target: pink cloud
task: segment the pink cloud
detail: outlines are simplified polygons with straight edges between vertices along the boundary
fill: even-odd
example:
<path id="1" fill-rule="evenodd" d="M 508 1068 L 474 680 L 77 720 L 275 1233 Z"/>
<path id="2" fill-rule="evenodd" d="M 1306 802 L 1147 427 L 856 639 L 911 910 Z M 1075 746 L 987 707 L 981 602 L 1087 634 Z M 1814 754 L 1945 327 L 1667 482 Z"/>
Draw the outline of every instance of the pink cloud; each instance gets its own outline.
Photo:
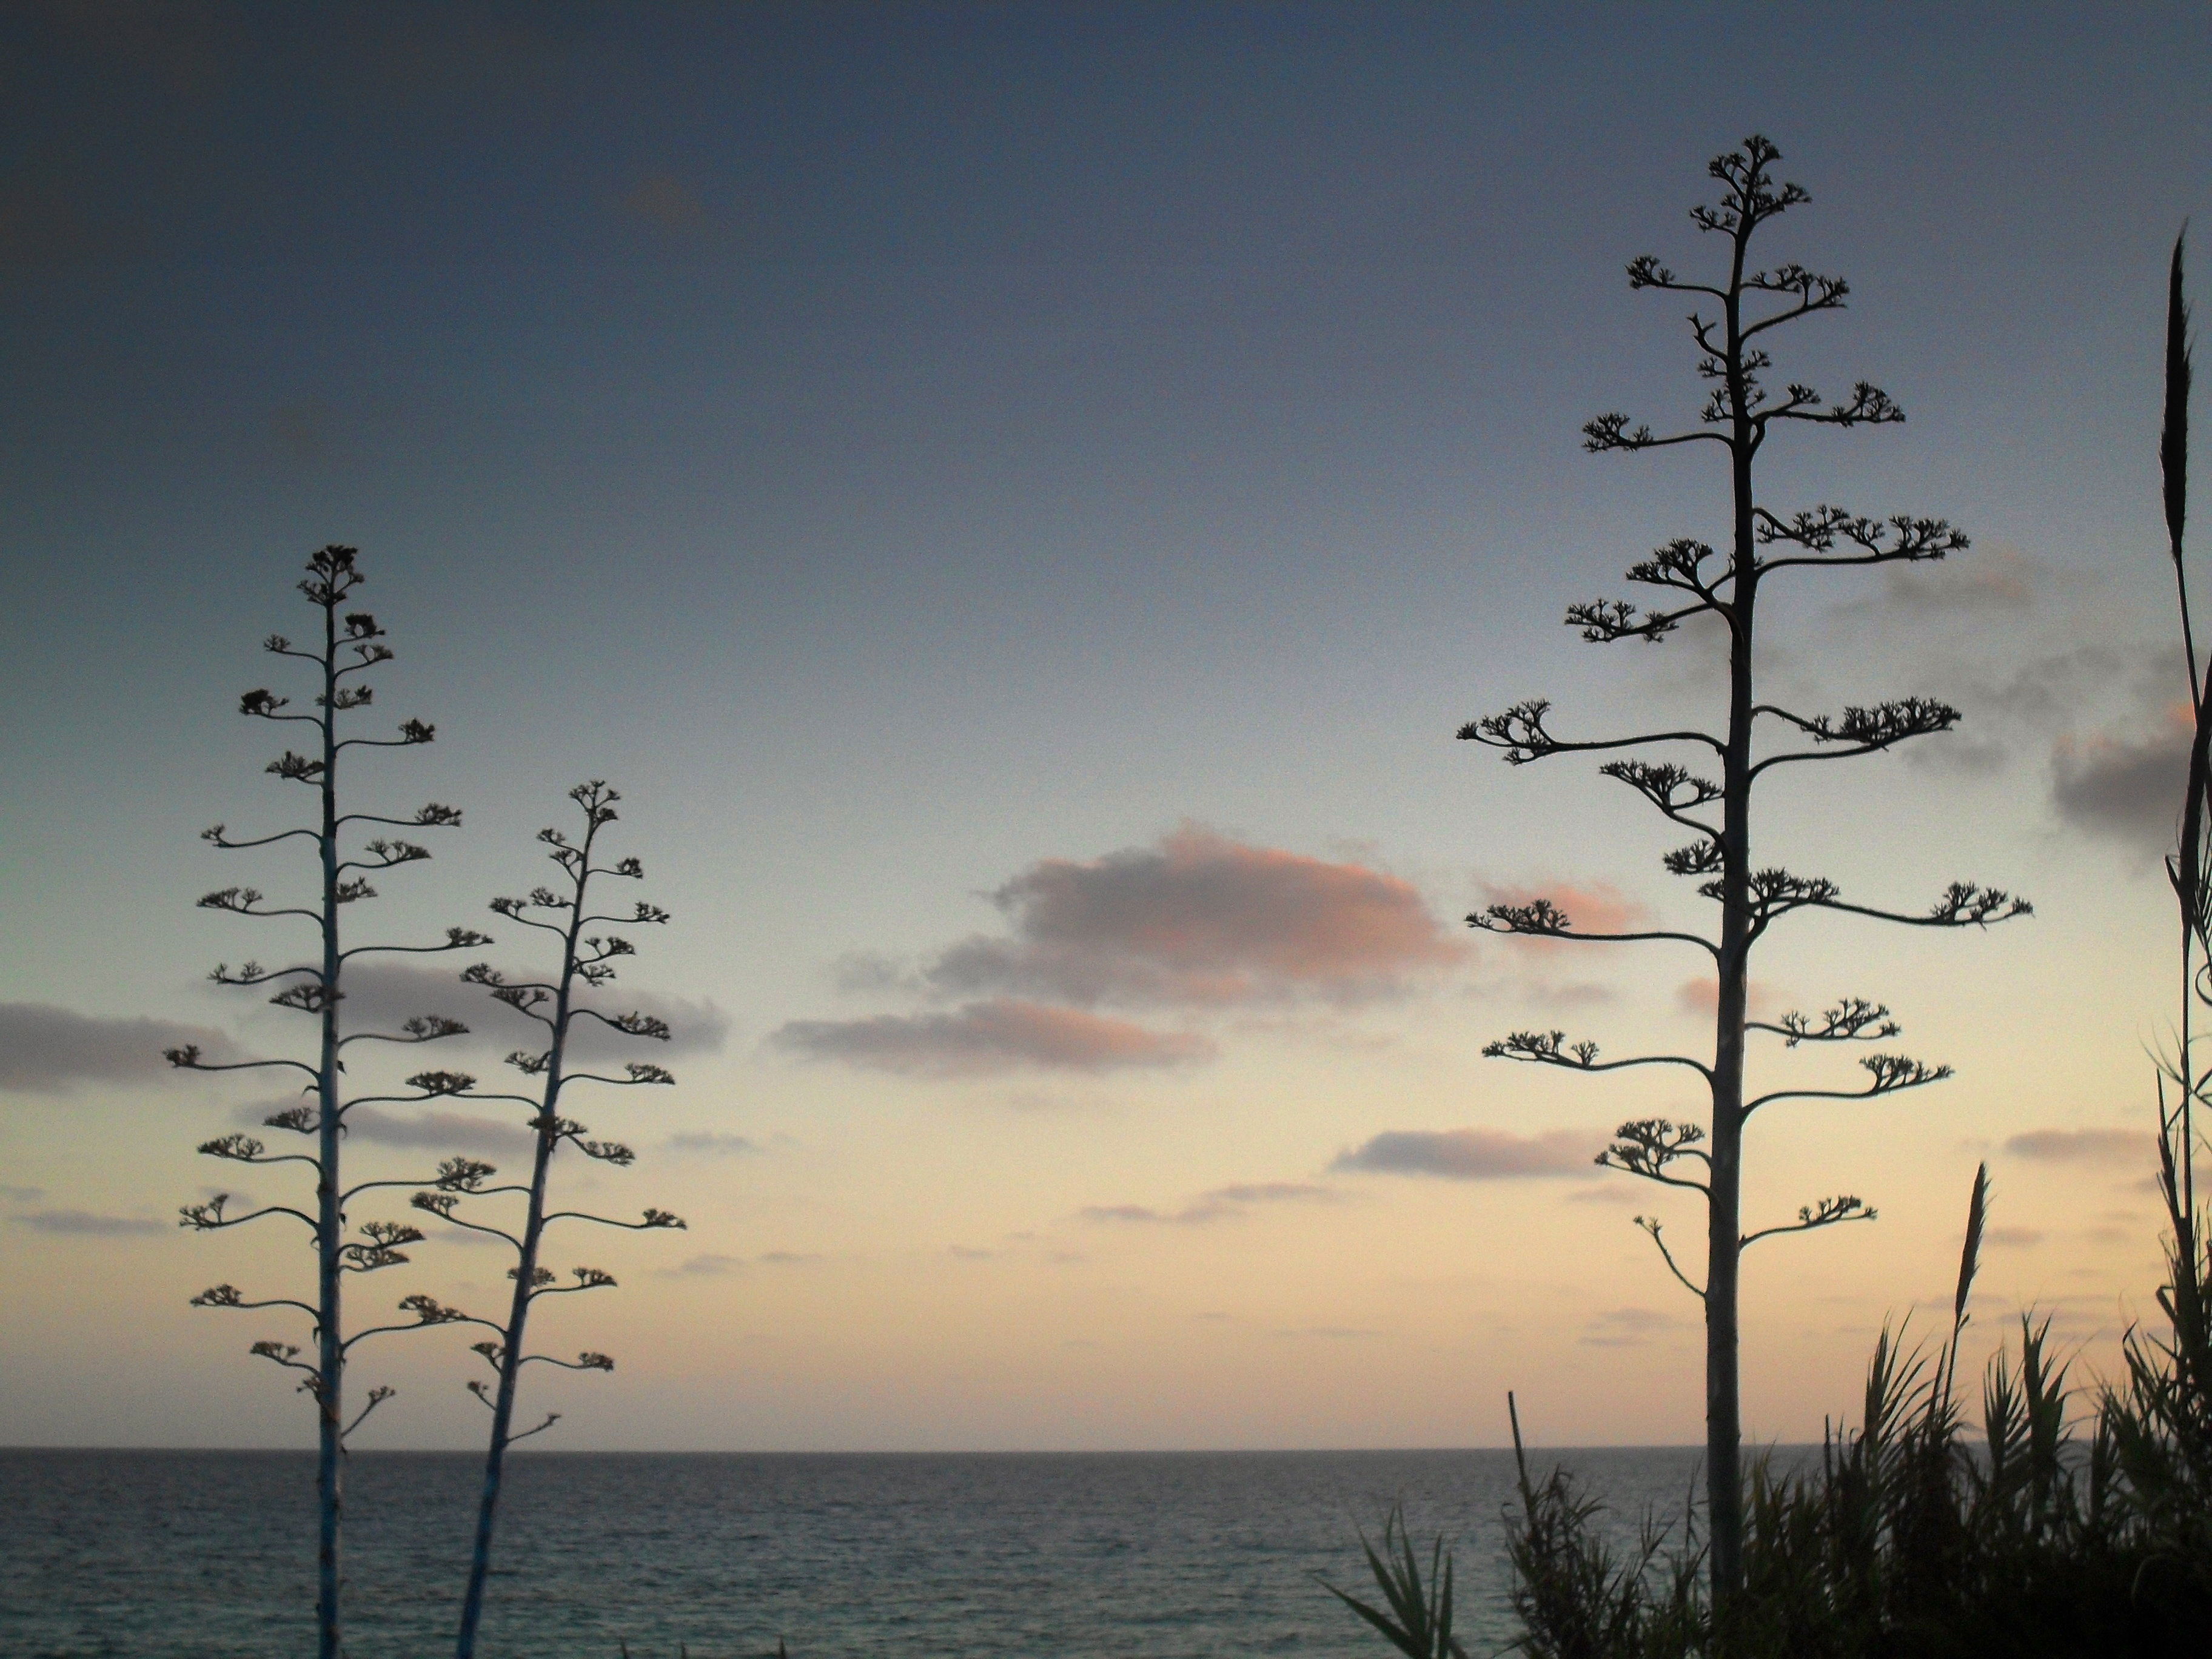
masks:
<path id="1" fill-rule="evenodd" d="M 1151 848 L 1126 849 L 1087 861 L 1044 860 L 1005 884 L 992 896 L 1013 923 L 1012 938 L 974 937 L 945 951 L 925 972 L 927 981 L 940 991 L 1045 995 L 1085 1006 L 1104 1001 L 1220 1006 L 1312 994 L 1342 1001 L 1396 992 L 1412 976 L 1462 961 L 1468 947 L 1441 927 L 1412 884 L 1380 871 L 1236 842 L 1189 824 Z"/>
<path id="2" fill-rule="evenodd" d="M 1162 1224 L 1198 1225 L 1243 1216 L 1247 1206 L 1259 1204 L 1337 1201 L 1339 1194 L 1334 1188 L 1316 1183 L 1274 1182 L 1231 1184 L 1210 1190 L 1179 1210 L 1165 1211 L 1135 1204 L 1087 1206 L 1079 1213 L 1083 1219 L 1102 1223 Z"/>
<path id="3" fill-rule="evenodd" d="M 1211 1058 L 1212 1042 L 1197 1035 L 1156 1031 L 1133 1023 L 1012 998 L 997 998 L 950 1011 L 846 1019 L 788 1022 L 770 1038 L 776 1045 L 810 1059 L 835 1060 L 893 1073 L 972 1076 L 1025 1066 L 1084 1072 L 1169 1067 Z"/>
<path id="4" fill-rule="evenodd" d="M 1595 1155 L 1607 1143 L 1602 1135 L 1562 1129 L 1525 1137 L 1495 1128 L 1469 1128 L 1447 1131 L 1404 1131 L 1380 1133 L 1358 1147 L 1342 1151 L 1329 1165 L 1330 1170 L 1419 1175 L 1463 1181 L 1589 1175 Z"/>

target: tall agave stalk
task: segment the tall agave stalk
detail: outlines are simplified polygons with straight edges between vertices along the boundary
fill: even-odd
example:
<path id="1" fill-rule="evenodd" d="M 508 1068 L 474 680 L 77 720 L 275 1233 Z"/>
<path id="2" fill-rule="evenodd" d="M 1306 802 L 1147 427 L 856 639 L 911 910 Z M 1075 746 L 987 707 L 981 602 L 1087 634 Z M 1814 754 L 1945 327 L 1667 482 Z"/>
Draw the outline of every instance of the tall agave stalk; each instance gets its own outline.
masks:
<path id="1" fill-rule="evenodd" d="M 343 1455 L 346 1438 L 393 1390 L 375 1388 L 350 1423 L 345 1414 L 345 1373 L 351 1348 L 372 1334 L 451 1322 L 462 1316 L 420 1294 L 400 1302 L 413 1321 L 347 1334 L 342 1308 L 345 1277 L 405 1263 L 401 1247 L 423 1237 L 411 1225 L 369 1220 L 349 1240 L 346 1204 L 368 1189 L 420 1182 L 375 1181 L 345 1187 L 341 1171 L 346 1116 L 354 1107 L 373 1102 L 417 1103 L 464 1092 L 474 1080 L 457 1072 L 422 1072 L 407 1080 L 413 1095 L 345 1097 L 343 1051 L 362 1041 L 415 1045 L 463 1034 L 462 1023 L 431 1015 L 408 1020 L 398 1032 L 343 1030 L 343 976 L 350 959 L 371 951 L 428 953 L 477 948 L 490 936 L 456 927 L 441 942 L 421 945 L 342 945 L 344 908 L 377 896 L 368 875 L 431 857 L 422 845 L 378 835 L 349 856 L 353 825 L 457 828 L 461 812 L 434 801 L 407 818 L 340 811 L 339 774 L 346 751 L 360 748 L 412 747 L 432 742 L 434 728 L 416 719 L 401 723 L 396 738 L 341 735 L 341 716 L 371 705 L 374 693 L 357 677 L 394 657 L 373 615 L 341 611 L 365 579 L 353 548 L 329 545 L 313 555 L 299 589 L 321 614 L 320 647 L 302 651 L 281 634 L 263 641 L 267 653 L 310 665 L 318 682 L 313 713 L 290 712 L 290 700 L 258 687 L 240 697 L 242 715 L 313 727 L 309 754 L 288 750 L 266 768 L 276 778 L 314 788 L 319 809 L 315 824 L 238 841 L 217 823 L 203 838 L 223 851 L 257 848 L 301 837 L 314 845 L 321 883 L 318 902 L 270 908 L 257 888 L 232 886 L 203 896 L 200 907 L 247 917 L 304 919 L 319 930 L 313 961 L 272 969 L 250 960 L 236 970 L 220 964 L 210 977 L 226 987 L 282 986 L 271 1003 L 317 1020 L 319 1038 L 315 1061 L 274 1058 L 215 1065 L 190 1045 L 165 1051 L 173 1066 L 202 1072 L 283 1069 L 304 1074 L 314 1103 L 275 1112 L 265 1125 L 313 1139 L 315 1152 L 271 1155 L 259 1139 L 234 1133 L 201 1145 L 201 1153 L 243 1164 L 307 1164 L 316 1178 L 313 1211 L 274 1204 L 242 1214 L 227 1214 L 228 1194 L 182 1209 L 182 1225 L 210 1232 L 276 1215 L 307 1224 L 318 1260 L 314 1299 L 248 1298 L 234 1285 L 218 1284 L 192 1298 L 194 1305 L 247 1310 L 283 1307 L 309 1316 L 314 1358 L 304 1360 L 299 1346 L 270 1340 L 253 1343 L 252 1352 L 304 1376 L 300 1388 L 316 1403 L 318 1426 L 318 1632 L 321 1659 L 340 1659 Z"/>
<path id="2" fill-rule="evenodd" d="M 587 931 L 605 925 L 662 925 L 669 913 L 639 901 L 627 915 L 590 912 L 591 889 L 596 878 L 642 879 L 645 867 L 636 856 L 597 864 L 600 836 L 616 819 L 619 793 L 594 780 L 568 792 L 584 816 L 580 840 L 549 827 L 539 835 L 561 872 L 561 890 L 541 884 L 526 898 L 495 898 L 490 908 L 514 922 L 554 936 L 559 942 L 559 968 L 550 980 L 511 981 L 485 963 L 470 967 L 462 977 L 545 1029 L 548 1047 L 510 1054 L 508 1063 L 540 1085 L 538 1095 L 497 1097 L 532 1105 L 533 1158 L 527 1185 L 487 1186 L 494 1167 L 466 1158 L 447 1161 L 434 1190 L 416 1194 L 416 1206 L 456 1225 L 501 1239 L 515 1251 L 514 1288 L 505 1321 L 474 1320 L 495 1334 L 474 1347 L 495 1371 L 495 1383 L 471 1381 L 468 1386 L 492 1411 L 490 1434 L 456 1650 L 458 1659 L 472 1659 L 483 1612 L 507 1454 L 511 1446 L 553 1426 L 557 1412 L 519 1433 L 513 1426 L 522 1367 L 538 1362 L 570 1370 L 611 1371 L 615 1362 L 605 1353 L 586 1350 L 573 1360 L 526 1351 L 526 1329 L 533 1305 L 542 1297 L 613 1287 L 615 1278 L 598 1267 L 576 1267 L 568 1285 L 541 1264 L 545 1231 L 553 1222 L 578 1221 L 635 1231 L 682 1229 L 685 1222 L 670 1212 L 647 1207 L 636 1221 L 549 1206 L 549 1182 L 554 1157 L 565 1144 L 592 1159 L 625 1167 L 635 1160 L 629 1146 L 590 1139 L 586 1126 L 562 1115 L 562 1094 L 570 1085 L 668 1085 L 675 1077 L 655 1063 L 629 1062 L 620 1077 L 571 1069 L 571 1037 L 580 1019 L 635 1038 L 666 1042 L 672 1034 L 665 1021 L 640 1011 L 609 1014 L 587 1005 L 583 996 L 616 979 L 615 962 L 635 952 L 622 936 Z M 525 1199 L 524 1216 L 515 1232 L 460 1212 L 471 1201 L 501 1195 Z"/>

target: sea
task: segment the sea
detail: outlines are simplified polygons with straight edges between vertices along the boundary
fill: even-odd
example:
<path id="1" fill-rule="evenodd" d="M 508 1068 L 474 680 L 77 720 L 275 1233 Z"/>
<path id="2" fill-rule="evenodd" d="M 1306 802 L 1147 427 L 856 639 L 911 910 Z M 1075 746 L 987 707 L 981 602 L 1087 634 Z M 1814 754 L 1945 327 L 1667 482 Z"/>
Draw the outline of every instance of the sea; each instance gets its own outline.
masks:
<path id="1" fill-rule="evenodd" d="M 861 1656 L 1043 1659 L 1282 1655 L 1387 1657 L 1393 1650 L 1328 1592 L 1327 1583 L 1376 1600 L 1360 1546 L 1401 1506 L 1426 1565 L 1440 1535 L 1454 1559 L 1458 1626 L 1470 1656 L 1498 1654 L 1513 1641 L 1503 1521 L 1516 1485 L 1510 1449 L 1330 1452 L 827 1455 L 517 1453 L 511 1462 L 479 1653 L 495 1659 L 764 1659 Z M 297 1659 L 314 1652 L 313 1458 L 289 1452 L 0 1449 L 0 1652 L 11 1659 Z M 364 1452 L 349 1461 L 345 1576 L 348 1659 L 424 1659 L 449 1649 L 462 1583 L 481 1455 Z M 1531 1452 L 1532 1474 L 1562 1463 L 1608 1503 L 1606 1524 L 1630 1540 L 1647 1511 L 1679 1527 L 1698 1464 L 1694 1448 Z"/>

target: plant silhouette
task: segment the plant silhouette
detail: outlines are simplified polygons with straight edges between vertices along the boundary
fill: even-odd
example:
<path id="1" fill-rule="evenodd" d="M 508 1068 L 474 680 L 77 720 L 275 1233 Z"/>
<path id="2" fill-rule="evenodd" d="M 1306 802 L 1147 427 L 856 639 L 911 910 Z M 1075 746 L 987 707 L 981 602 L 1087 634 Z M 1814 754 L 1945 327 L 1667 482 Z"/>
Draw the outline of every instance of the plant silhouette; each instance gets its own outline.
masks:
<path id="1" fill-rule="evenodd" d="M 371 1219 L 349 1239 L 347 1204 L 370 1188 L 421 1185 L 415 1180 L 343 1183 L 342 1162 L 347 1114 L 362 1104 L 427 1102 L 465 1093 L 475 1080 L 460 1072 L 425 1070 L 406 1079 L 410 1094 L 345 1096 L 344 1051 L 362 1042 L 416 1046 L 464 1034 L 465 1024 L 431 1014 L 408 1019 L 397 1032 L 345 1030 L 343 975 L 352 958 L 372 952 L 436 953 L 473 949 L 490 942 L 489 934 L 455 927 L 434 944 L 343 945 L 342 921 L 348 907 L 378 896 L 369 876 L 431 858 L 421 844 L 374 833 L 356 851 L 356 825 L 441 830 L 460 825 L 460 811 L 434 801 L 408 817 L 340 811 L 339 773 L 348 750 L 427 745 L 435 731 L 419 719 L 401 722 L 397 737 L 341 736 L 341 716 L 372 706 L 373 689 L 359 677 L 395 656 L 372 614 L 343 609 L 365 580 L 355 549 L 331 544 L 313 555 L 299 589 L 322 616 L 320 647 L 303 651 L 279 634 L 263 641 L 270 654 L 310 664 L 318 682 L 312 713 L 293 710 L 291 700 L 262 687 L 244 693 L 239 708 L 245 717 L 313 726 L 308 754 L 287 750 L 265 769 L 277 779 L 313 789 L 319 809 L 315 824 L 240 840 L 217 823 L 203 838 L 223 851 L 248 850 L 300 838 L 313 844 L 320 875 L 320 896 L 311 903 L 271 906 L 259 889 L 233 885 L 203 896 L 201 908 L 255 919 L 295 919 L 313 923 L 320 937 L 313 961 L 282 968 L 218 965 L 210 977 L 230 988 L 281 987 L 269 1001 L 316 1021 L 319 1037 L 313 1062 L 281 1057 L 215 1064 L 193 1045 L 165 1051 L 173 1066 L 199 1072 L 287 1070 L 304 1074 L 311 1102 L 276 1111 L 265 1125 L 311 1139 L 313 1152 L 271 1153 L 259 1138 L 232 1133 L 201 1145 L 202 1154 L 249 1165 L 304 1164 L 316 1178 L 313 1210 L 277 1203 L 234 1215 L 226 1194 L 181 1209 L 184 1227 L 213 1232 L 276 1216 L 306 1225 L 318 1259 L 313 1299 L 248 1296 L 232 1284 L 217 1284 L 192 1298 L 193 1305 L 253 1311 L 280 1307 L 307 1316 L 313 1357 L 291 1342 L 257 1340 L 251 1352 L 301 1376 L 318 1414 L 318 1640 L 321 1659 L 340 1659 L 343 1455 L 346 1438 L 393 1390 L 373 1388 L 352 1421 L 346 1421 L 344 1380 L 350 1350 L 372 1335 L 450 1323 L 464 1316 L 424 1295 L 409 1295 L 398 1304 L 409 1321 L 346 1333 L 342 1308 L 345 1279 L 407 1262 L 403 1247 L 424 1237 L 410 1224 Z"/>
<path id="2" fill-rule="evenodd" d="M 1757 134 L 1709 165 L 1720 199 L 1690 210 L 1693 223 L 1727 248 L 1726 275 L 1711 283 L 1686 280 L 1649 254 L 1628 263 L 1630 288 L 1688 296 L 1698 374 L 1711 386 L 1695 426 L 1664 435 L 1621 413 L 1603 414 L 1584 427 L 1585 448 L 1597 453 L 1710 445 L 1727 460 L 1731 513 L 1726 548 L 1680 537 L 1629 568 L 1626 580 L 1664 596 L 1652 607 L 1606 599 L 1569 605 L 1565 621 L 1590 642 L 1662 641 L 1692 619 L 1709 618 L 1727 632 L 1726 701 L 1718 729 L 1684 728 L 1583 739 L 1554 732 L 1550 702 L 1534 698 L 1462 727 L 1459 737 L 1497 749 L 1515 766 L 1570 754 L 1657 751 L 1607 760 L 1598 769 L 1692 838 L 1661 861 L 1720 910 L 1716 933 L 1659 927 L 1584 932 L 1553 901 L 1492 904 L 1468 919 L 1477 928 L 1522 938 L 1594 942 L 1664 942 L 1709 957 L 1718 983 L 1711 1058 L 1668 1054 L 1605 1060 L 1596 1044 L 1556 1031 L 1518 1031 L 1487 1047 L 1489 1055 L 1591 1073 L 1661 1065 L 1698 1073 L 1711 1095 L 1709 1127 L 1649 1117 L 1624 1123 L 1598 1162 L 1705 1199 L 1709 1224 L 1702 1285 L 1670 1249 L 1657 1218 L 1638 1218 L 1672 1273 L 1705 1304 L 1710 1569 L 1715 1606 L 1722 1613 L 1741 1582 L 1743 1522 L 1739 1386 L 1739 1267 L 1744 1249 L 1764 1239 L 1875 1217 L 1857 1194 L 1827 1195 L 1800 1207 L 1795 1218 L 1745 1231 L 1741 1217 L 1744 1133 L 1754 1112 L 1784 1100 L 1869 1100 L 1944 1079 L 1950 1068 L 1882 1051 L 1863 1056 L 1863 1083 L 1853 1087 L 1787 1087 L 1747 1097 L 1744 1060 L 1751 1033 L 1777 1038 L 1784 1047 L 1884 1042 L 1901 1030 L 1884 1004 L 1846 995 L 1820 1014 L 1751 1019 L 1747 986 L 1753 951 L 1776 924 L 1804 912 L 1851 915 L 1936 929 L 1980 927 L 2030 914 L 2027 901 L 1970 881 L 1954 882 L 1925 911 L 1899 911 L 1848 900 L 1834 880 L 1753 862 L 1753 798 L 1777 769 L 1874 755 L 1955 726 L 1960 712 L 1935 699 L 1914 696 L 1832 713 L 1804 713 L 1760 699 L 1755 671 L 1756 618 L 1765 584 L 1784 574 L 1933 562 L 1966 547 L 1966 538 L 1943 520 L 1901 514 L 1880 520 L 1829 504 L 1782 514 L 1766 507 L 1754 489 L 1754 467 L 1770 436 L 1788 426 L 1845 429 L 1901 422 L 1904 413 L 1884 391 L 1862 381 L 1836 401 L 1795 380 L 1777 393 L 1765 384 L 1774 331 L 1844 306 L 1848 283 L 1792 263 L 1755 268 L 1750 246 L 1765 225 L 1809 198 L 1799 185 L 1776 180 L 1777 147 Z"/>
<path id="3" fill-rule="evenodd" d="M 629 1062 L 618 1076 L 574 1069 L 570 1040 L 579 1020 L 629 1037 L 665 1042 L 672 1034 L 665 1021 L 639 1011 L 610 1014 L 586 1005 L 585 996 L 617 979 L 617 963 L 635 953 L 628 939 L 597 927 L 665 925 L 669 913 L 641 901 L 626 914 L 592 914 L 590 905 L 594 880 L 644 878 L 643 862 L 635 856 L 600 863 L 600 836 L 617 818 L 618 793 L 596 780 L 569 791 L 584 819 L 579 839 L 549 827 L 538 837 L 560 872 L 557 886 L 538 885 L 525 898 L 495 898 L 490 908 L 516 924 L 550 935 L 559 942 L 559 965 L 550 979 L 511 980 L 486 963 L 471 965 L 461 977 L 543 1028 L 546 1047 L 512 1052 L 507 1063 L 539 1085 L 536 1095 L 475 1096 L 516 1102 L 532 1107 L 532 1160 L 528 1183 L 491 1185 L 495 1166 L 473 1159 L 451 1158 L 441 1169 L 434 1188 L 416 1194 L 414 1206 L 456 1226 L 502 1241 L 515 1251 L 514 1288 L 505 1321 L 471 1319 L 495 1334 L 473 1346 L 495 1374 L 492 1384 L 472 1379 L 467 1387 L 492 1413 L 486 1462 L 456 1648 L 459 1659 L 471 1659 L 482 1616 L 507 1452 L 513 1444 L 550 1428 L 560 1415 L 551 1412 L 532 1427 L 518 1432 L 512 1427 L 522 1367 L 536 1362 L 569 1370 L 611 1371 L 615 1361 L 604 1352 L 584 1351 L 574 1359 L 526 1352 L 526 1328 L 532 1306 L 542 1298 L 612 1287 L 616 1279 L 598 1267 L 577 1266 L 566 1284 L 540 1261 L 545 1231 L 554 1222 L 575 1221 L 640 1231 L 685 1227 L 680 1217 L 647 1207 L 637 1221 L 548 1206 L 551 1162 L 564 1145 L 594 1160 L 624 1168 L 635 1160 L 628 1145 L 592 1139 L 586 1126 L 561 1114 L 562 1092 L 577 1083 L 625 1087 L 672 1085 L 674 1075 L 656 1063 Z M 500 1197 L 525 1200 L 520 1228 L 514 1232 L 466 1212 Z"/>

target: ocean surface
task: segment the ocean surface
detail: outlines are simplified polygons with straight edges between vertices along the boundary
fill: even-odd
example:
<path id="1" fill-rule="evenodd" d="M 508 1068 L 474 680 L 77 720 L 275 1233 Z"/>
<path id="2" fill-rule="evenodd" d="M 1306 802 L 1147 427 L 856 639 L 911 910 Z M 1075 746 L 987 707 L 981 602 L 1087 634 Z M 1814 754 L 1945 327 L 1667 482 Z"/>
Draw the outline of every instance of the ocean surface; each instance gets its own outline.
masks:
<path id="1" fill-rule="evenodd" d="M 1424 1548 L 1439 1531 L 1454 1542 L 1461 1623 L 1471 1655 L 1492 1654 L 1510 1640 L 1501 1516 L 1513 1492 L 1510 1452 L 1449 1450 L 1294 1453 L 851 1455 L 520 1454 L 512 1461 L 480 1652 L 501 1659 L 758 1659 L 786 1641 L 792 1659 L 862 1655 L 1073 1659 L 1291 1654 L 1386 1658 L 1389 1650 L 1320 1587 L 1321 1577 L 1373 1600 L 1358 1540 L 1400 1502 Z M 313 1653 L 313 1462 L 296 1453 L 0 1450 L 0 1652 L 13 1659 L 294 1659 Z M 349 1659 L 425 1659 L 450 1645 L 480 1464 L 469 1454 L 361 1453 L 349 1461 L 347 1565 Z M 1532 1472 L 1563 1462 L 1607 1498 L 1625 1536 L 1647 1505 L 1679 1523 L 1698 1455 L 1672 1448 L 1532 1453 Z"/>

